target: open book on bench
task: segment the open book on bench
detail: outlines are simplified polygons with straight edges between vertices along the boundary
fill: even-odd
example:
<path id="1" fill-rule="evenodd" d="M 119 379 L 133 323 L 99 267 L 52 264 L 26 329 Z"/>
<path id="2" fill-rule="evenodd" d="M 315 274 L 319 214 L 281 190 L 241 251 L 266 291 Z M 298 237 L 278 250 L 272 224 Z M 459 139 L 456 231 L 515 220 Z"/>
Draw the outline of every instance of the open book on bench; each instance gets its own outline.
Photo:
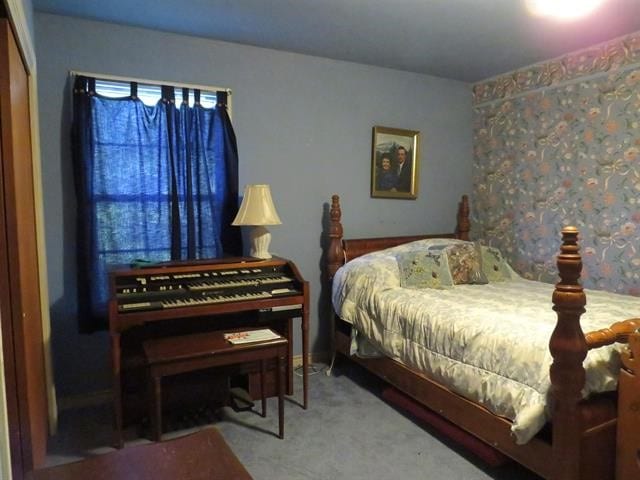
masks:
<path id="1" fill-rule="evenodd" d="M 260 342 L 278 339 L 283 337 L 269 329 L 259 329 L 257 330 L 251 330 L 235 332 L 225 333 L 224 338 L 232 344 L 240 344 L 256 342 Z"/>

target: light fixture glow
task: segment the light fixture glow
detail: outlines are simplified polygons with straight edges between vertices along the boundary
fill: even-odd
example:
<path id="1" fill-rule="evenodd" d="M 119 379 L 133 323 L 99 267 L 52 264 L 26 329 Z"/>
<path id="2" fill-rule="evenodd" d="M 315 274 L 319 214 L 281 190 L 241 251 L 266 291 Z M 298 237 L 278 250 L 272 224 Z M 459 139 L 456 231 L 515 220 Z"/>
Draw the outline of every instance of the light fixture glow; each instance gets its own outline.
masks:
<path id="1" fill-rule="evenodd" d="M 562 20 L 574 20 L 585 16 L 592 12 L 602 4 L 605 0 L 526 0 L 526 4 L 529 11 L 534 15 L 544 17 L 550 17 Z"/>

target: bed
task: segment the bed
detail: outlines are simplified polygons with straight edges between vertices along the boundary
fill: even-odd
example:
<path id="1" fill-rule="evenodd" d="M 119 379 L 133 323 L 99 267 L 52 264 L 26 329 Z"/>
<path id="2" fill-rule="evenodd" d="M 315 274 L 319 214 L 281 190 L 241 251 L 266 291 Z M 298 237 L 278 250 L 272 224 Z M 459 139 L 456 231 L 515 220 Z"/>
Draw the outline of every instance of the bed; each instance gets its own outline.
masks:
<path id="1" fill-rule="evenodd" d="M 490 282 L 486 285 L 459 285 L 450 290 L 418 293 L 426 299 L 427 307 L 394 282 L 393 261 L 405 252 L 468 241 L 470 228 L 468 198 L 463 196 L 458 208 L 456 229 L 452 233 L 377 238 L 344 239 L 339 197 L 334 194 L 330 207 L 325 272 L 334 285 L 332 296 L 336 306 L 334 341 L 336 353 L 349 357 L 415 400 L 545 478 L 569 480 L 614 478 L 616 451 L 617 398 L 615 391 L 622 347 L 640 326 L 640 319 L 632 318 L 640 308 L 640 299 L 601 292 L 589 292 L 592 301 L 583 320 L 587 334 L 582 333 L 581 318 L 585 311 L 586 295 L 579 283 L 581 267 L 576 228 L 567 227 L 562 230 L 562 244 L 557 259 L 560 281 L 554 286 L 518 279 L 517 273 L 503 286 Z M 537 374 L 525 381 L 525 394 L 508 391 L 496 401 L 484 395 L 488 384 L 511 383 L 511 372 L 499 371 L 486 381 L 476 381 L 475 389 L 465 390 L 474 380 L 460 380 L 459 363 L 450 351 L 461 351 L 474 368 L 492 362 L 472 348 L 479 338 L 490 334 L 480 328 L 470 306 L 484 304 L 489 309 L 495 307 L 494 326 L 504 328 L 495 338 L 506 338 L 508 343 L 538 348 L 516 356 L 507 364 L 513 366 L 537 356 Z M 517 318 L 509 318 L 509 307 L 520 308 L 525 302 L 535 318 L 545 317 L 550 326 L 532 327 L 524 335 Z M 354 337 L 367 338 L 383 356 L 354 355 Z M 441 345 L 443 338 L 455 339 L 454 346 L 445 346 L 446 352 L 414 346 L 420 342 Z M 423 326 L 439 316 L 443 318 L 445 330 L 430 330 Z M 492 348 L 479 348 L 507 355 L 509 346 L 493 344 Z M 385 266 L 389 270 L 368 271 L 371 258 Z M 367 283 L 384 283 L 380 291 L 367 294 Z M 528 335 L 533 329 L 548 337 L 529 341 Z M 351 276 L 362 280 L 348 286 L 345 282 Z M 408 338 L 395 335 L 401 330 L 411 332 Z M 352 274 L 367 264 L 359 278 Z M 451 362 L 443 367 L 435 357 Z M 506 299 L 499 310 L 496 298 Z M 453 330 L 455 324 L 462 325 L 462 330 Z M 521 370 L 533 370 L 528 363 Z M 609 307 L 620 300 L 620 307 Z M 339 296 L 345 303 L 335 302 Z"/>

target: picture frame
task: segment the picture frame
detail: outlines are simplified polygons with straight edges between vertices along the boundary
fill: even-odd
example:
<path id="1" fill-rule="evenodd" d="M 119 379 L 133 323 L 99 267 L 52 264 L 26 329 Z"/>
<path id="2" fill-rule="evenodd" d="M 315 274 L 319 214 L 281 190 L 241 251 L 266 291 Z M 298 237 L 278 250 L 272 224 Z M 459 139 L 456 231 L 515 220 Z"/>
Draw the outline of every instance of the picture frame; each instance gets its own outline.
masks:
<path id="1" fill-rule="evenodd" d="M 401 129 L 379 126 L 373 126 L 371 177 L 371 197 L 378 198 L 416 199 L 418 194 L 419 162 L 419 131 Z"/>

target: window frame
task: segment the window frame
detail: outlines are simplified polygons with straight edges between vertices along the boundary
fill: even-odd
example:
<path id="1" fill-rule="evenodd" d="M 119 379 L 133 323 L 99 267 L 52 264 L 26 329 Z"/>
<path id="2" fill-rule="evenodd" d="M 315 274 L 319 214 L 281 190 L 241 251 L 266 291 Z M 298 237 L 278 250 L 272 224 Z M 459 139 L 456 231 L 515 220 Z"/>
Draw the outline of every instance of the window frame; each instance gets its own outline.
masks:
<path id="1" fill-rule="evenodd" d="M 99 80 L 128 83 L 135 82 L 139 85 L 168 86 L 178 89 L 183 88 L 187 88 L 191 90 L 200 90 L 204 92 L 209 92 L 214 94 L 218 91 L 223 91 L 227 93 L 227 113 L 230 120 L 233 120 L 232 90 L 227 87 L 221 87 L 209 85 L 205 85 L 177 82 L 168 80 L 164 81 L 155 80 L 121 76 L 71 70 L 69 72 L 70 78 L 77 76 L 83 76 Z M 73 96 L 73 91 L 70 92 Z M 182 100 L 177 100 L 178 103 Z"/>

